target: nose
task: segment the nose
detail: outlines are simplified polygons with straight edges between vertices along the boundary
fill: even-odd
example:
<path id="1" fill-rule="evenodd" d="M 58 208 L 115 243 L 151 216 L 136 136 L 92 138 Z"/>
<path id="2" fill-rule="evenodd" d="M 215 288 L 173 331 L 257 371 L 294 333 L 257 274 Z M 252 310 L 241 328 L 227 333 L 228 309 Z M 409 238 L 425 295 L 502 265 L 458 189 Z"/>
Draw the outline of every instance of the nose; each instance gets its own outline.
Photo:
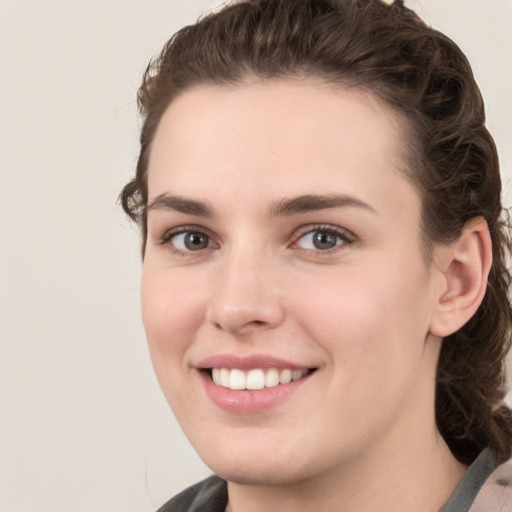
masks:
<path id="1" fill-rule="evenodd" d="M 215 288 L 212 292 L 205 317 L 217 329 L 223 330 L 235 336 L 242 336 L 268 329 L 275 328 L 283 322 L 285 315 L 279 287 L 277 264 L 270 261 L 268 257 L 261 255 L 242 253 L 232 254 L 222 262 L 222 268 L 217 275 Z"/>

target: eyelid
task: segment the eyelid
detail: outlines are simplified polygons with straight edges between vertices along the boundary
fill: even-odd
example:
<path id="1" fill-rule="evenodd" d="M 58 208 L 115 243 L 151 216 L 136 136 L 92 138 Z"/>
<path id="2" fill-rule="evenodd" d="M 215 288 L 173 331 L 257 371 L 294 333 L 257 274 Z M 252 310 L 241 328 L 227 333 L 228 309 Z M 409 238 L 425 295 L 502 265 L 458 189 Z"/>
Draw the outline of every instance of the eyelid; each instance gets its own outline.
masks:
<path id="1" fill-rule="evenodd" d="M 327 255 L 342 250 L 346 247 L 351 245 L 357 241 L 357 237 L 350 231 L 344 228 L 330 224 L 315 224 L 304 226 L 298 229 L 293 236 L 290 246 L 292 248 L 296 248 L 303 251 L 323 255 Z M 343 242 L 330 249 L 323 250 L 317 249 L 302 249 L 296 246 L 300 239 L 309 234 L 316 231 L 324 231 L 332 233 L 339 237 Z"/>
<path id="2" fill-rule="evenodd" d="M 202 226 L 194 225 L 181 225 L 168 229 L 160 236 L 158 238 L 159 245 L 168 245 L 170 250 L 177 255 L 186 256 L 202 253 L 207 250 L 218 247 L 218 245 L 210 231 Z M 172 244 L 172 238 L 180 234 L 187 233 L 189 232 L 193 232 L 206 235 L 212 243 L 214 247 L 209 247 L 196 251 L 183 251 Z"/>

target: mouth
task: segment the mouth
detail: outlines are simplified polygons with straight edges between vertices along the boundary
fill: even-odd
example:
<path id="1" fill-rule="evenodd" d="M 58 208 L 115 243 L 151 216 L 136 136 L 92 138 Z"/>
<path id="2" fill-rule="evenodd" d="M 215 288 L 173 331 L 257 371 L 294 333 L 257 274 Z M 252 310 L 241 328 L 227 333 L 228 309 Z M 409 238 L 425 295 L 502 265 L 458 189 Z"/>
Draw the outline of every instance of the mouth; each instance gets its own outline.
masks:
<path id="1" fill-rule="evenodd" d="M 249 415 L 266 413 L 273 410 L 278 410 L 281 405 L 289 402 L 295 396 L 309 396 L 307 384 L 320 367 L 311 367 L 267 354 L 253 354 L 245 357 L 234 354 L 223 353 L 211 356 L 201 361 L 195 366 L 201 376 L 206 394 L 214 405 L 230 414 L 241 415 Z"/>
<path id="2" fill-rule="evenodd" d="M 236 368 L 207 368 L 203 369 L 215 385 L 233 390 L 247 390 L 256 391 L 288 384 L 302 379 L 314 372 L 317 368 L 304 368 L 300 369 L 284 368 L 254 368 L 247 370 Z"/>

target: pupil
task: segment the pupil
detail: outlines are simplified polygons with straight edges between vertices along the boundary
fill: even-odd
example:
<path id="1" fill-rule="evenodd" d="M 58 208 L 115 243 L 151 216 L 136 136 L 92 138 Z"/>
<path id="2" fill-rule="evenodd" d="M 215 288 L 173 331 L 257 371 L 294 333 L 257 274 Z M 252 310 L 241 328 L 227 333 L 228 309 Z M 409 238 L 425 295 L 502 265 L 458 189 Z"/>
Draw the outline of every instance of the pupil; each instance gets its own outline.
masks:
<path id="1" fill-rule="evenodd" d="M 187 234 L 185 238 L 185 245 L 187 249 L 192 250 L 197 250 L 205 248 L 208 246 L 208 237 L 202 233 L 192 232 Z"/>
<path id="2" fill-rule="evenodd" d="M 332 248 L 336 246 L 337 238 L 335 234 L 323 231 L 318 231 L 320 232 L 316 232 L 313 238 L 313 243 L 317 249 L 328 249 Z"/>

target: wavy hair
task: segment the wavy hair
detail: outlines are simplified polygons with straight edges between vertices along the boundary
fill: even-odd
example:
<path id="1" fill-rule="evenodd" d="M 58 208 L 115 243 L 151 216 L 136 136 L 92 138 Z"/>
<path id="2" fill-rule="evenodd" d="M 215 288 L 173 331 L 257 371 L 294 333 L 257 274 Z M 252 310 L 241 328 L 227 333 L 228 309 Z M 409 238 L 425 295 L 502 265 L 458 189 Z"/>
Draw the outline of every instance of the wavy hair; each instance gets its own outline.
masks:
<path id="1" fill-rule="evenodd" d="M 405 120 L 403 147 L 406 153 L 407 175 L 417 188 L 422 199 L 422 226 L 427 255 L 434 244 L 448 243 L 457 239 L 468 220 L 481 215 L 487 221 L 492 239 L 493 261 L 483 302 L 469 322 L 443 341 L 437 372 L 436 419 L 439 430 L 456 458 L 466 464 L 471 463 L 483 448 L 490 447 L 500 462 L 510 457 L 512 440 L 512 413 L 503 401 L 505 394 L 505 356 L 509 349 L 512 319 L 508 291 L 511 279 L 505 263 L 510 246 L 507 226 L 502 217 L 501 188 L 498 158 L 494 142 L 485 125 L 484 104 L 467 59 L 455 43 L 443 34 L 429 27 L 399 0 L 391 6 L 379 0 L 241 0 L 233 3 L 176 33 L 166 44 L 158 58 L 149 64 L 138 94 L 138 102 L 143 121 L 136 175 L 123 189 L 120 198 L 124 210 L 141 228 L 143 253 L 146 241 L 147 169 L 151 145 L 162 114 L 177 95 L 198 84 L 241 84 L 256 79 L 311 77 L 346 88 L 362 89 L 378 96 Z"/>

